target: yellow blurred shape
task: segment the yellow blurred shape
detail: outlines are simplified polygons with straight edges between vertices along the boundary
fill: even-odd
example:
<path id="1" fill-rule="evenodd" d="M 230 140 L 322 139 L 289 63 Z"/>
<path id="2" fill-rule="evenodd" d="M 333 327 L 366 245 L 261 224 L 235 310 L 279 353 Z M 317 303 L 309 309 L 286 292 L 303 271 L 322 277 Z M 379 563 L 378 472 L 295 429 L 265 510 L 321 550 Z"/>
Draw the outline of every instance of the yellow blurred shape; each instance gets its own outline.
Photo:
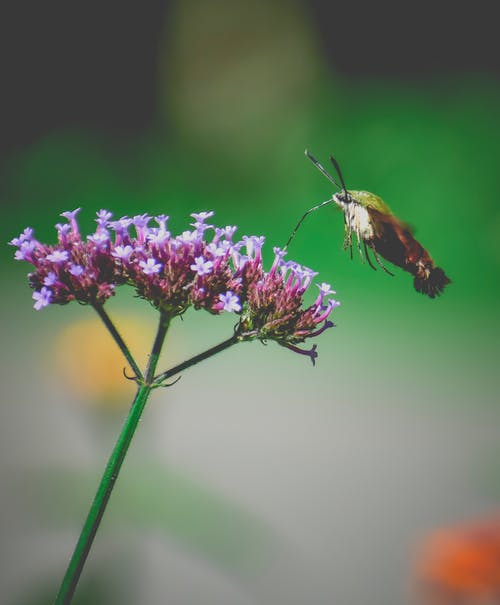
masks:
<path id="1" fill-rule="evenodd" d="M 119 348 L 98 317 L 77 321 L 64 328 L 57 336 L 55 342 L 55 366 L 54 371 L 59 381 L 80 401 L 93 405 L 111 407 L 128 407 L 136 388 L 135 382 L 126 379 L 123 374 L 124 367 L 128 376 L 132 376 L 132 372 Z M 139 366 L 143 367 L 153 340 L 149 326 L 133 317 L 118 315 L 112 319 Z"/>

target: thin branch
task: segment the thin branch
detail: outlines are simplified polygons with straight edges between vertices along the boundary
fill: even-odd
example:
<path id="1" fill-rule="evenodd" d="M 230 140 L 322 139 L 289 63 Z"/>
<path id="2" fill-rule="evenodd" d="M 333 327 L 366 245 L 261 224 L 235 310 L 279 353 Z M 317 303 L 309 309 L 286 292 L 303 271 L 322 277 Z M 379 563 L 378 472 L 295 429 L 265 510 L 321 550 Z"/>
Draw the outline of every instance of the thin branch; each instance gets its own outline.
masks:
<path id="1" fill-rule="evenodd" d="M 100 317 L 113 338 L 119 347 L 133 371 L 136 377 L 139 381 L 143 381 L 143 376 L 129 349 L 110 318 L 107 314 L 102 305 L 95 304 L 94 308 Z"/>

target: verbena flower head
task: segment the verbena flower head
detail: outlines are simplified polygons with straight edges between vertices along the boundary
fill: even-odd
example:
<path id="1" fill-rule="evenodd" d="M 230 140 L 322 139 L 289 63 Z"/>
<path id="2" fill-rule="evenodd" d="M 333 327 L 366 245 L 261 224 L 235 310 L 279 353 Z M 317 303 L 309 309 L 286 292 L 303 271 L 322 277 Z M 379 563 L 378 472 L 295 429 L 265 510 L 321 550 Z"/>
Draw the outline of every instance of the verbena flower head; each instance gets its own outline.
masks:
<path id="1" fill-rule="evenodd" d="M 334 325 L 328 318 L 331 312 L 339 303 L 330 297 L 334 293 L 328 284 L 320 284 L 316 299 L 309 307 L 303 308 L 303 298 L 317 273 L 294 262 L 284 260 L 285 253 L 276 247 L 270 271 L 264 271 L 262 252 L 265 237 L 245 236 L 239 241 L 233 241 L 236 226 L 220 228 L 206 222 L 213 216 L 213 212 L 192 213 L 192 228 L 174 237 L 167 229 L 168 215 L 151 217 L 146 214 L 113 220 L 110 212 L 102 210 L 97 213 L 95 233 L 82 240 L 76 218 L 78 210 L 61 214 L 68 222 L 56 225 L 59 241 L 54 245 L 41 244 L 35 238 L 30 227 L 9 243 L 18 248 L 14 258 L 32 263 L 34 270 L 29 276 L 29 282 L 34 291 L 34 309 L 39 310 L 51 304 L 65 304 L 73 300 L 94 306 L 101 305 L 113 294 L 118 285 L 128 284 L 134 287 L 138 295 L 148 301 L 156 308 L 171 317 L 182 314 L 190 307 L 206 310 L 213 314 L 229 312 L 240 316 L 236 331 L 241 340 L 259 339 L 263 341 L 272 340 L 295 351 L 308 355 L 314 363 L 317 354 L 314 346 L 307 351 L 296 346 Z"/>
<path id="2" fill-rule="evenodd" d="M 18 238 L 14 238 L 10 243 L 18 248 L 15 254 L 16 260 L 25 260 L 35 266 L 35 271 L 29 274 L 30 285 L 34 290 L 35 309 L 39 310 L 50 304 L 66 304 L 74 299 L 82 303 L 101 304 L 112 295 L 117 284 L 124 282 L 111 254 L 112 245 L 109 233 L 100 223 L 95 233 L 84 241 L 80 233 L 76 218 L 80 208 L 70 212 L 60 214 L 69 222 L 56 225 L 58 243 L 54 245 L 44 244 L 35 239 L 33 229 L 27 228 Z"/>

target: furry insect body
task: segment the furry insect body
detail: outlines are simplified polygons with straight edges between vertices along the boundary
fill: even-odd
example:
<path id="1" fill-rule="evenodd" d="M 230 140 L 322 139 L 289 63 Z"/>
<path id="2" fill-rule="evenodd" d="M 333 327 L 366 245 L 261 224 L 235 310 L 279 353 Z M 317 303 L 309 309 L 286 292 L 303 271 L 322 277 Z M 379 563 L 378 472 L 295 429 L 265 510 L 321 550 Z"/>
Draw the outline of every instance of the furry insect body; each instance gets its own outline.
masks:
<path id="1" fill-rule="evenodd" d="M 371 251 L 376 264 L 388 274 L 394 275 L 382 262 L 381 257 L 414 276 L 414 289 L 432 298 L 438 297 L 450 280 L 441 268 L 436 267 L 428 252 L 415 238 L 410 227 L 395 216 L 387 205 L 378 195 L 365 191 L 347 190 L 338 164 L 334 158 L 330 158 L 338 174 L 341 186 L 306 149 L 306 155 L 325 176 L 341 190 L 329 200 L 310 209 L 301 219 L 287 242 L 288 246 L 302 222 L 309 213 L 329 203 L 333 203 L 343 212 L 345 227 L 344 248 L 349 248 L 352 259 L 353 253 L 353 239 L 355 238 L 357 247 L 362 260 L 366 260 L 375 271 L 376 267 L 369 256 Z"/>

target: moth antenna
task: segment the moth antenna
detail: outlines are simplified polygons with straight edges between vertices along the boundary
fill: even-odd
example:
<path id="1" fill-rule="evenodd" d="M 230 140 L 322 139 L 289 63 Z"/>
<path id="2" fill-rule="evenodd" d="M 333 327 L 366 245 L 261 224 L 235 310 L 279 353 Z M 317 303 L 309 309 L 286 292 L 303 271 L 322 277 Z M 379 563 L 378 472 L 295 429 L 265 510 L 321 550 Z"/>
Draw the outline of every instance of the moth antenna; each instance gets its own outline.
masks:
<path id="1" fill-rule="evenodd" d="M 341 187 L 333 177 L 326 170 L 314 157 L 306 148 L 305 153 L 306 157 L 310 160 L 323 175 L 339 189 L 341 189 Z"/>
<path id="2" fill-rule="evenodd" d="M 339 177 L 346 200 L 347 200 L 347 190 L 340 167 L 336 159 L 332 156 L 329 157 L 329 158 L 335 169 Z"/>
<path id="3" fill-rule="evenodd" d="M 283 250 L 285 251 L 295 236 L 302 223 L 309 214 L 328 204 L 332 203 L 332 200 L 329 199 L 311 208 L 306 212 L 304 214 L 299 221 L 292 232 Z"/>

